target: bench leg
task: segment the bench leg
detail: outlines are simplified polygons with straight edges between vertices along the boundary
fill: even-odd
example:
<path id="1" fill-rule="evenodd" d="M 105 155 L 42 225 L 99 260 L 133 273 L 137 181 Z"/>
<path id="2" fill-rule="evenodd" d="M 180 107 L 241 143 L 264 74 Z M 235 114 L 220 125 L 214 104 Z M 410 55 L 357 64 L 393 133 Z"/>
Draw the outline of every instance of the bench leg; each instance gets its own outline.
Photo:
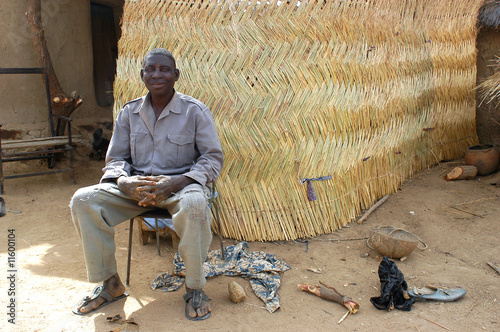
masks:
<path id="1" fill-rule="evenodd" d="M 180 239 L 176 232 L 174 231 L 170 231 L 172 240 L 172 243 L 173 249 L 177 251 L 179 245 Z"/>
<path id="2" fill-rule="evenodd" d="M 0 194 L 4 195 L 4 179 L 3 168 L 3 164 L 2 155 L 3 155 L 1 143 L 1 136 L 0 138 Z M 2 126 L 0 123 L 0 130 Z"/>
<path id="3" fill-rule="evenodd" d="M 73 160 L 73 147 L 71 147 L 71 149 L 69 151 L 69 166 L 71 170 L 72 184 L 76 184 L 74 171 Z"/>
<path id="4" fill-rule="evenodd" d="M 4 181 L 3 168 L 3 164 L 1 154 L 1 147 L 0 150 L 0 194 L 3 195 L 4 193 Z"/>
<path id="5" fill-rule="evenodd" d="M 140 218 L 137 220 L 139 221 L 138 224 L 139 240 L 141 245 L 145 245 L 148 244 L 150 236 L 150 232 L 144 229 L 145 225 L 144 226 L 144 221 Z"/>

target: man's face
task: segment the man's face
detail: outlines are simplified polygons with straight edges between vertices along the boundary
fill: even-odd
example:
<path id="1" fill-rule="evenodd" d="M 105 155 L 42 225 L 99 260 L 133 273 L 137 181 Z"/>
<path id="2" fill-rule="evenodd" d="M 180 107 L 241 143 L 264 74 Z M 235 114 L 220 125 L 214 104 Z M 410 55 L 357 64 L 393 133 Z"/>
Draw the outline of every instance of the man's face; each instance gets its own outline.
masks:
<path id="1" fill-rule="evenodd" d="M 179 72 L 175 67 L 174 61 L 168 57 L 163 55 L 150 55 L 145 58 L 143 69 L 141 69 L 141 78 L 152 96 L 157 97 L 167 96 L 173 92 L 174 86 L 179 77 Z"/>

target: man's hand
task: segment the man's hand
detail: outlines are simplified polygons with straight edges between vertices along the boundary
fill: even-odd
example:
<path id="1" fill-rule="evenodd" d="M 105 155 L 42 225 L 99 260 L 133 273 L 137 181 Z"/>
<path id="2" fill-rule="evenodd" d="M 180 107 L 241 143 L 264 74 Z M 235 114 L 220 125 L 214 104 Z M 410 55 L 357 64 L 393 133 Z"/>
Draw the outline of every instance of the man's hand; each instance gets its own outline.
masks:
<path id="1" fill-rule="evenodd" d="M 152 194 L 146 195 L 145 191 L 138 189 L 141 188 L 155 186 L 156 182 L 149 180 L 145 177 L 139 176 L 132 176 L 128 177 L 126 176 L 122 176 L 117 179 L 117 184 L 120 190 L 126 194 L 133 199 L 139 201 L 138 205 L 143 206 L 155 205 L 154 201 L 151 197 Z"/>
<path id="2" fill-rule="evenodd" d="M 188 185 L 194 182 L 194 180 L 190 178 L 183 176 L 148 176 L 139 178 L 149 183 L 142 186 L 137 187 L 137 191 L 141 193 L 145 198 L 144 203 L 155 205 L 156 203 L 165 201 L 169 197 L 174 193 L 179 191 Z M 152 182 L 155 184 L 148 184 Z"/>

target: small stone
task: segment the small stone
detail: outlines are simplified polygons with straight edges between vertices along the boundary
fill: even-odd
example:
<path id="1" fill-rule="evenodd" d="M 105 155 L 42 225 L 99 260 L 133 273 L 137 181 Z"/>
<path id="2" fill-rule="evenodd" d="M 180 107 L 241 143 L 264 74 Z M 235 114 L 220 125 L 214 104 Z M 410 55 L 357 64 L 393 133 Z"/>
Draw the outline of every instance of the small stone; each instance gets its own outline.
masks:
<path id="1" fill-rule="evenodd" d="M 235 281 L 231 281 L 228 285 L 228 289 L 230 298 L 232 302 L 237 303 L 242 301 L 246 298 L 246 294 L 242 286 L 241 286 L 237 283 Z"/>

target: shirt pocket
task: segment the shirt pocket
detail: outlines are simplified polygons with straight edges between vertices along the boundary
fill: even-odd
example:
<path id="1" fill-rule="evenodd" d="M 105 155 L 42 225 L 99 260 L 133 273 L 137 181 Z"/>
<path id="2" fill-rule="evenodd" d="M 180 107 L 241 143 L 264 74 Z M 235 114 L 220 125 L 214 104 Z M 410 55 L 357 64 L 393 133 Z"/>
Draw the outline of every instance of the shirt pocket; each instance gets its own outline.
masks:
<path id="1" fill-rule="evenodd" d="M 143 166 L 149 158 L 147 155 L 149 150 L 147 149 L 148 143 L 150 140 L 147 133 L 135 133 L 130 135 L 131 157 L 133 166 Z"/>
<path id="2" fill-rule="evenodd" d="M 167 136 L 172 145 L 175 155 L 174 159 L 179 166 L 183 166 L 191 164 L 194 162 L 196 157 L 195 144 L 194 145 L 195 140 L 193 135 L 179 134 L 171 134 Z"/>

